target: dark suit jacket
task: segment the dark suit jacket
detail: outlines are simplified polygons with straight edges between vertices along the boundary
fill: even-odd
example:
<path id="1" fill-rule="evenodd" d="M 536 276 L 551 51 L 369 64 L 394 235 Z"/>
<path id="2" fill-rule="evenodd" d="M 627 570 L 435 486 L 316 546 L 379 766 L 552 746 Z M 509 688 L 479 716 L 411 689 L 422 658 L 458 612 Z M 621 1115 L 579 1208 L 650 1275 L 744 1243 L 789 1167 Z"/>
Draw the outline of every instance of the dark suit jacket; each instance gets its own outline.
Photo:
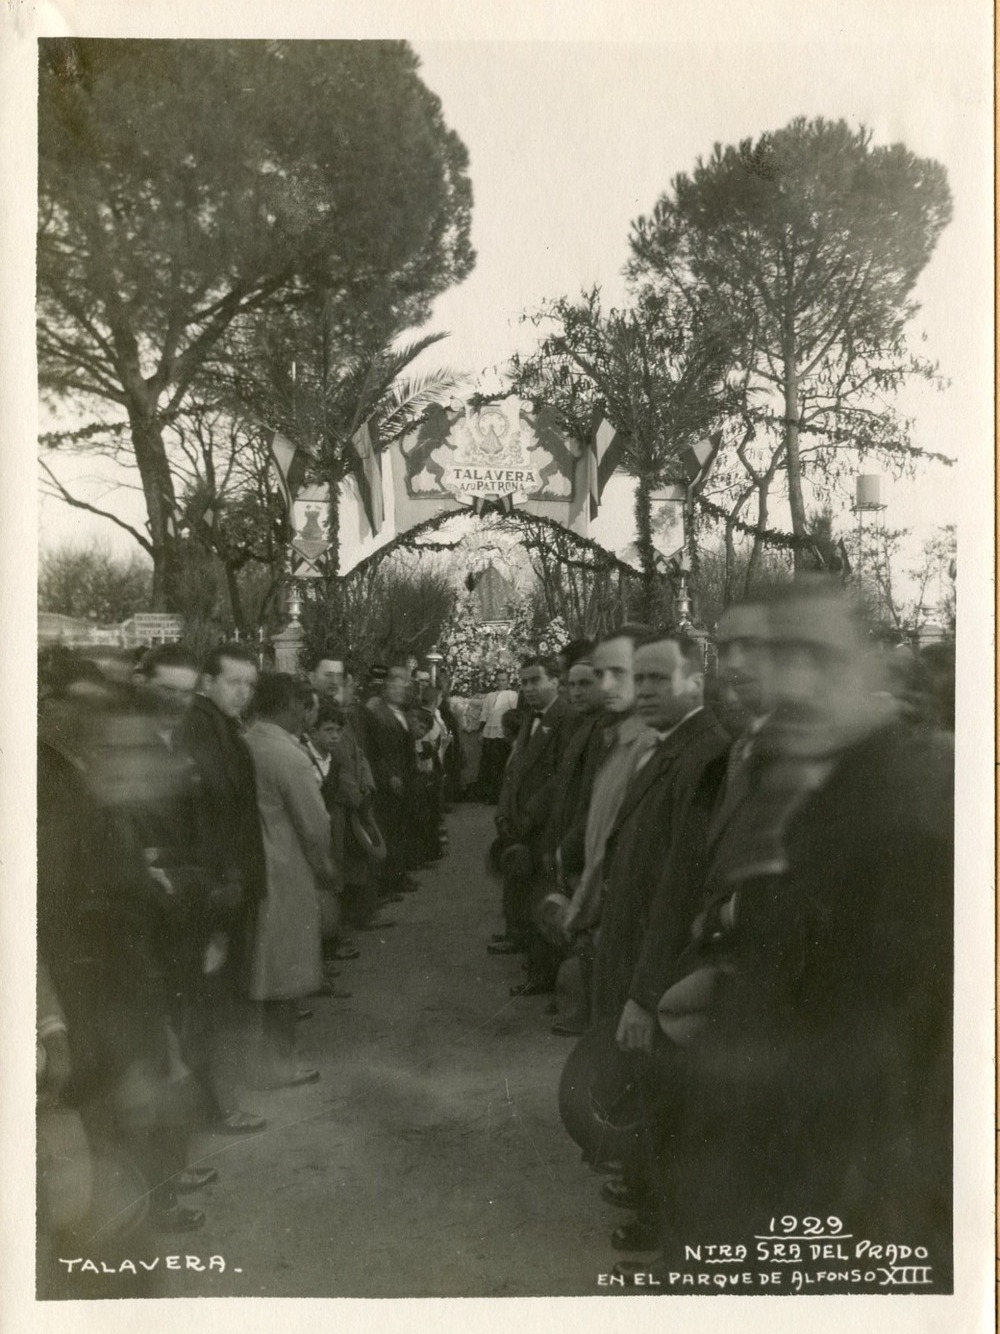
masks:
<path id="1" fill-rule="evenodd" d="M 949 1236 L 953 894 L 953 755 L 948 738 L 897 723 L 874 732 L 843 753 L 824 782 L 793 812 L 784 834 L 787 871 L 741 887 L 731 948 L 735 972 L 719 998 L 702 1039 L 689 1052 L 685 1135 L 675 1155 L 684 1172 L 677 1189 L 686 1211 L 712 1202 L 727 1226 L 759 1217 L 776 1197 L 793 1213 L 810 1199 L 823 1199 L 823 1210 L 847 1218 L 861 1236 L 887 1235 L 901 1228 L 928 1238 L 937 1282 L 947 1274 Z M 703 1225 L 703 1218 L 683 1218 L 678 1226 Z"/>
<path id="2" fill-rule="evenodd" d="M 367 705 L 368 713 L 365 748 L 372 770 L 377 792 L 381 795 L 391 791 L 391 778 L 401 779 L 405 789 L 412 786 L 416 773 L 416 750 L 414 740 L 408 728 L 398 720 L 390 707 L 380 698 Z"/>
<path id="3" fill-rule="evenodd" d="M 263 842 L 257 804 L 256 783 L 253 762 L 237 722 L 227 717 L 208 698 L 198 695 L 178 728 L 177 739 L 191 757 L 200 776 L 200 798 L 204 802 L 202 825 L 208 832 L 208 843 L 201 860 L 220 880 L 238 871 L 248 901 L 262 899 L 267 891 Z"/>
<path id="4" fill-rule="evenodd" d="M 720 789 L 725 780 L 727 751 L 723 750 L 707 762 L 694 784 L 691 799 L 678 822 L 677 834 L 664 861 L 658 869 L 649 904 L 647 928 L 629 989 L 630 998 L 650 1012 L 655 1012 L 659 1000 L 673 979 L 676 960 L 691 942 L 691 927 L 704 902 L 708 855 L 708 828 L 717 806 Z"/>
<path id="5" fill-rule="evenodd" d="M 587 813 L 595 774 L 607 747 L 606 716 L 600 711 L 584 717 L 578 722 L 567 743 L 555 779 L 552 808 L 544 836 L 545 852 L 552 857 L 558 851 L 565 876 L 578 875 L 583 869 Z"/>
<path id="6" fill-rule="evenodd" d="M 628 997 L 632 975 L 640 954 L 647 925 L 650 900 L 705 765 L 726 749 L 726 740 L 711 716 L 702 708 L 682 722 L 652 753 L 646 764 L 632 777 L 607 840 L 605 858 L 606 875 L 594 973 L 593 1010 L 595 1018 L 616 1018 Z"/>
<path id="7" fill-rule="evenodd" d="M 557 697 L 545 714 L 535 732 L 531 733 L 532 718 L 527 718 L 523 723 L 506 768 L 497 809 L 497 819 L 509 821 L 514 837 L 541 853 L 544 833 L 554 797 L 556 773 L 578 718 L 562 698 Z"/>

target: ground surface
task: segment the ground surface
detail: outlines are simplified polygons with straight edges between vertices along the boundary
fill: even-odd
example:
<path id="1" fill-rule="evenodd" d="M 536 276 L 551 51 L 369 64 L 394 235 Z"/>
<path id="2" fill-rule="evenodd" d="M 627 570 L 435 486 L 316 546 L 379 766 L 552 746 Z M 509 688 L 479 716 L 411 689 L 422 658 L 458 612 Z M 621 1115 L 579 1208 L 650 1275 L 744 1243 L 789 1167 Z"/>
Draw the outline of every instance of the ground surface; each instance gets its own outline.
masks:
<path id="1" fill-rule="evenodd" d="M 545 1296 L 596 1294 L 596 1275 L 612 1266 L 608 1235 L 621 1218 L 598 1198 L 599 1180 L 584 1165 L 557 1118 L 557 1080 L 573 1041 L 551 1035 L 544 997 L 509 999 L 509 985 L 523 978 L 520 956 L 489 958 L 484 946 L 498 927 L 499 888 L 482 869 L 492 823 L 488 807 L 463 805 L 449 819 L 451 850 L 446 860 L 418 875 L 422 888 L 390 908 L 393 929 L 355 935 L 363 957 L 343 964 L 339 985 L 353 992 L 351 999 L 312 999 L 314 1017 L 298 1026 L 302 1059 L 323 1071 L 319 1085 L 246 1097 L 245 1105 L 269 1118 L 268 1130 L 251 1138 L 198 1137 L 195 1156 L 219 1167 L 219 1182 L 186 1202 L 205 1208 L 204 1231 L 168 1242 L 171 1253 L 224 1256 L 225 1273 L 165 1273 L 164 1296 L 376 1297 Z"/>

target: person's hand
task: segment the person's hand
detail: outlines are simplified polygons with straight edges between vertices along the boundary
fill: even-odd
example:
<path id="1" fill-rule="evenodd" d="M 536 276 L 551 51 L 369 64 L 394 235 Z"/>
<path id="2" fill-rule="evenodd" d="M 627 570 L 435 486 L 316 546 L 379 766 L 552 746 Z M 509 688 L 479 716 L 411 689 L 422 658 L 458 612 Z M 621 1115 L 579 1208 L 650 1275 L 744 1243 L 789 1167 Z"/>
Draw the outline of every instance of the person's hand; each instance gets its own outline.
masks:
<path id="1" fill-rule="evenodd" d="M 392 776 L 390 779 L 390 786 L 393 792 L 397 794 L 401 794 L 403 790 L 403 780 L 397 776 Z"/>
<path id="2" fill-rule="evenodd" d="M 633 1000 L 629 999 L 624 1006 L 616 1034 L 616 1041 L 619 1048 L 625 1051 L 636 1050 L 651 1052 L 657 1025 L 656 1017 Z"/>
<path id="3" fill-rule="evenodd" d="M 152 866 L 148 868 L 148 873 L 151 879 L 169 895 L 174 894 L 174 888 L 169 878 L 163 868 Z"/>

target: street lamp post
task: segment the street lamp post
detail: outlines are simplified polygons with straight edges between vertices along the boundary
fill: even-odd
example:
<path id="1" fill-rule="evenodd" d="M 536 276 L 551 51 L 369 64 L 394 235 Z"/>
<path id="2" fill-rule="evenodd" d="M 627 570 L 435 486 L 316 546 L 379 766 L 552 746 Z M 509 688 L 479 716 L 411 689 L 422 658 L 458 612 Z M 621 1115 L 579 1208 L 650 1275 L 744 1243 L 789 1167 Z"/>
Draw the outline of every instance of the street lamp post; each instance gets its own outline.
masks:
<path id="1" fill-rule="evenodd" d="M 443 656 L 440 652 L 432 651 L 426 654 L 426 660 L 429 664 L 431 685 L 436 687 L 437 683 L 437 670 L 439 665 L 443 660 Z"/>

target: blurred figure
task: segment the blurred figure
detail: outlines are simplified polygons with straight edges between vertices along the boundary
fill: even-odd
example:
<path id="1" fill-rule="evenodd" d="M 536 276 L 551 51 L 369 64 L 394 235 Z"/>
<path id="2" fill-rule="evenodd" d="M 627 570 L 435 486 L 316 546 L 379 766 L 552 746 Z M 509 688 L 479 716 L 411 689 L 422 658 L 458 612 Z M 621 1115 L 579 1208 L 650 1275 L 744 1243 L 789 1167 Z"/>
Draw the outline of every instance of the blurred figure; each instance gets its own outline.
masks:
<path id="1" fill-rule="evenodd" d="M 768 604 L 763 699 L 770 712 L 760 742 L 772 748 L 777 768 L 791 764 L 799 774 L 799 794 L 785 812 L 767 863 L 727 887 L 698 928 L 703 941 L 726 966 L 715 971 L 702 1024 L 690 1028 L 680 1132 L 672 1140 L 673 1244 L 751 1230 L 779 1198 L 791 1214 L 821 1206 L 859 1236 L 919 1235 L 930 1251 L 934 1291 L 950 1289 L 953 757 L 948 739 L 900 721 L 879 677 L 879 663 L 844 599 L 824 581 L 798 581 L 775 592 Z M 661 1015 L 679 1010 L 669 992 L 660 1000 Z"/>
<path id="2" fill-rule="evenodd" d="M 265 855 L 266 894 L 257 914 L 250 988 L 251 999 L 261 1003 L 263 1038 L 256 1081 L 264 1088 L 292 1087 L 314 1082 L 320 1077 L 316 1069 L 299 1067 L 295 1061 L 295 1029 L 299 1000 L 320 989 L 322 983 L 320 902 L 317 891 L 339 892 L 341 882 L 331 854 L 330 822 L 307 756 L 297 740 L 302 728 L 305 705 L 297 682 L 289 674 L 273 673 L 260 678 L 254 698 L 255 721 L 246 736 L 253 760 Z"/>
<path id="3" fill-rule="evenodd" d="M 165 789 L 146 795 L 134 790 L 125 806 L 144 849 L 151 876 L 159 888 L 160 936 L 172 998 L 174 1022 L 184 1060 L 198 1077 L 209 1099 L 212 1122 L 216 1124 L 239 1112 L 235 1089 L 239 1074 L 230 1028 L 228 987 L 222 977 L 228 959 L 231 933 L 238 930 L 242 895 L 235 880 L 215 880 L 211 867 L 211 849 L 216 837 L 204 805 L 198 771 L 181 740 L 181 725 L 193 703 L 199 676 L 197 660 L 183 645 L 169 644 L 148 651 L 138 666 L 135 679 L 139 701 L 147 707 L 151 747 L 150 762 L 161 772 Z M 197 1189 L 216 1177 L 214 1168 L 186 1172 L 183 1188 Z"/>
<path id="4" fill-rule="evenodd" d="M 763 700 L 764 655 L 766 640 L 766 615 L 763 606 L 753 601 L 728 607 L 720 617 L 716 632 L 717 660 L 716 691 L 712 708 L 721 726 L 732 738 L 749 737 L 759 729 L 766 712 Z"/>
<path id="5" fill-rule="evenodd" d="M 150 874 L 132 818 L 135 804 L 168 800 L 177 793 L 173 778 L 157 761 L 146 718 L 109 706 L 107 697 L 91 691 L 83 700 L 69 696 L 76 674 L 65 673 L 62 687 L 52 682 L 39 721 L 38 776 L 38 952 L 52 991 L 43 1007 L 62 1023 L 66 1046 L 46 1043 L 45 1060 L 55 1062 L 46 1083 L 52 1102 L 80 1116 L 75 1146 L 48 1141 L 57 1175 L 64 1152 L 86 1174 L 94 1189 L 71 1210 L 60 1186 L 46 1204 L 51 1226 L 93 1238 L 100 1258 L 149 1253 L 144 1230 L 187 1231 L 202 1226 L 204 1214 L 178 1205 L 195 1113 L 192 1080 L 180 1057 L 172 995 L 175 984 L 172 951 L 164 930 L 163 889 Z M 116 1173 L 129 1192 L 108 1215 L 109 1191 Z M 68 1281 L 54 1296 L 95 1295 Z M 88 738 L 87 747 L 73 752 L 65 744 L 66 735 Z M 66 730 L 61 725 L 72 708 L 88 716 Z"/>

